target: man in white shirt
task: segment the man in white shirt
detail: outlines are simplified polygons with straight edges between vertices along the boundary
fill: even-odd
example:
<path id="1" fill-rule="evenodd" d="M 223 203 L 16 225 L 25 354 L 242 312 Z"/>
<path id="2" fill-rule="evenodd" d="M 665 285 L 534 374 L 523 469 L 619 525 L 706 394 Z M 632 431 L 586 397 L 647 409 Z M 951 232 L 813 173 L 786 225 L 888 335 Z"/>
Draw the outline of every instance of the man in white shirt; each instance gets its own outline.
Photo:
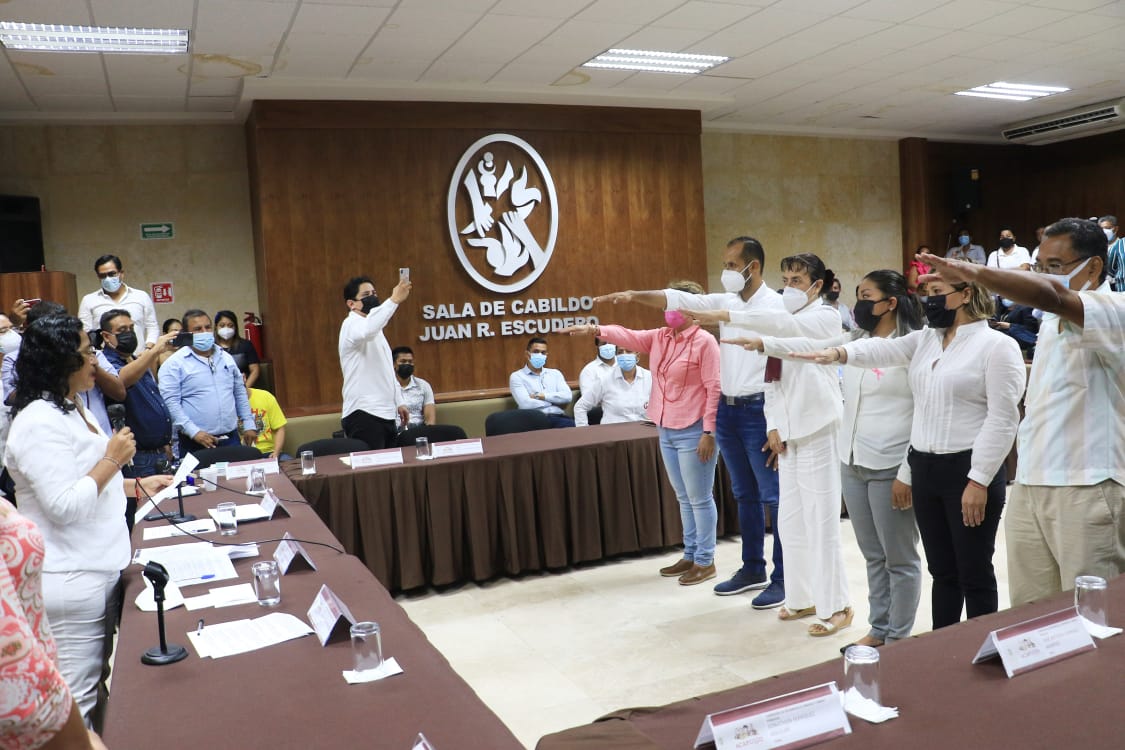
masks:
<path id="1" fill-rule="evenodd" d="M 84 296 L 80 302 L 78 316 L 86 331 L 99 330 L 101 315 L 111 309 L 126 309 L 133 320 L 138 340 L 146 349 L 154 346 L 160 334 L 154 305 L 149 295 L 143 291 L 129 287 L 124 282 L 124 273 L 121 260 L 118 256 L 106 254 L 98 258 L 94 266 L 101 288 Z"/>
<path id="2" fill-rule="evenodd" d="M 406 427 L 436 424 L 436 403 L 433 389 L 429 383 L 415 375 L 415 360 L 412 348 L 405 346 L 398 346 L 391 351 L 396 375 L 403 394 L 404 401 L 409 412 L 409 420 Z"/>
<path id="3" fill-rule="evenodd" d="M 548 416 L 553 428 L 575 427 L 575 421 L 565 415 L 563 408 L 571 401 L 573 394 L 561 371 L 546 367 L 548 346 L 544 338 L 534 337 L 529 340 L 525 353 L 527 364 L 521 369 L 511 373 L 509 381 L 510 390 L 520 409 L 538 409 Z"/>
<path id="4" fill-rule="evenodd" d="M 1109 579 L 1125 572 L 1125 430 L 1125 399 L 1125 296 L 1112 292 L 1107 282 L 1106 237 L 1095 221 L 1068 217 L 1047 227 L 1039 250 L 1039 274 L 973 267 L 924 256 L 940 276 L 952 282 L 974 281 L 1005 297 L 1044 311 L 1025 399 L 1026 414 L 1018 433 L 1019 463 L 1005 518 L 1011 606 L 1033 601 L 1073 587 L 1076 575 L 1097 575 Z"/>
<path id="5" fill-rule="evenodd" d="M 603 411 L 601 424 L 610 424 L 645 420 L 652 385 L 651 372 L 637 364 L 637 353 L 620 347 L 614 347 L 616 351 L 613 368 L 601 374 L 599 378 L 583 392 L 574 409 L 575 425 L 581 427 L 589 426 L 588 411 L 600 405 Z"/>
<path id="6" fill-rule="evenodd" d="M 594 341 L 598 355 L 595 359 L 585 365 L 579 374 L 579 384 L 580 394 L 584 395 L 604 376 L 617 369 L 617 346 L 595 337 Z"/>
<path id="7" fill-rule="evenodd" d="M 343 377 L 342 425 L 347 436 L 364 441 L 373 451 L 394 446 L 398 424 L 408 422 L 409 414 L 393 365 L 391 350 L 383 332 L 399 305 L 407 299 L 412 287 L 410 280 L 403 277 L 393 290 L 390 299 L 381 303 L 375 292 L 374 282 L 367 276 L 351 278 L 344 288 L 344 299 L 349 312 L 340 329 L 338 349 Z"/>
<path id="8" fill-rule="evenodd" d="M 742 545 L 742 566 L 730 579 L 714 586 L 717 595 L 730 595 L 765 588 L 751 603 L 755 609 L 780 607 L 784 600 L 784 578 L 782 544 L 777 529 L 779 487 L 777 473 L 766 464 L 767 456 L 762 449 L 767 443 L 766 419 L 764 414 L 766 357 L 737 345 L 720 344 L 720 375 L 722 392 L 717 413 L 716 441 L 731 479 L 733 493 L 737 501 Z M 765 259 L 764 249 L 756 239 L 742 235 L 729 241 L 723 256 L 724 268 L 721 279 L 725 293 L 698 295 L 672 290 L 628 291 L 607 295 L 604 300 L 615 302 L 634 301 L 666 310 L 771 310 L 780 315 L 787 314 L 782 298 L 765 284 L 762 276 Z M 764 506 L 771 508 L 773 521 L 773 573 L 768 578 L 764 547 L 765 522 Z M 720 338 L 747 336 L 747 329 L 737 328 L 727 333 L 727 324 L 720 324 Z"/>
<path id="9" fill-rule="evenodd" d="M 1000 234 L 998 249 L 990 253 L 986 265 L 994 268 L 1031 270 L 1031 257 L 1027 249 L 1017 244 L 1014 235 L 1010 229 L 1003 229 Z"/>

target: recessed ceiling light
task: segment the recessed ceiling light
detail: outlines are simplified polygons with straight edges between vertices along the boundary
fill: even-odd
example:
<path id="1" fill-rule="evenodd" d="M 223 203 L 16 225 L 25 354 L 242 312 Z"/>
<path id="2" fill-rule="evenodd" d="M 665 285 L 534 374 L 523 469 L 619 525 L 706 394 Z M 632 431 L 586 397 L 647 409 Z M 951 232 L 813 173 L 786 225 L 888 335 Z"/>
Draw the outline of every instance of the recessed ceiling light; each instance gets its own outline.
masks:
<path id="1" fill-rule="evenodd" d="M 170 54 L 187 53 L 189 35 L 187 30 L 98 27 L 46 24 L 34 24 L 0 21 L 0 41 L 7 49 L 67 52 L 97 52 L 147 54 Z"/>
<path id="2" fill-rule="evenodd" d="M 1012 101 L 1026 101 L 1068 91 L 1068 87 L 1049 86 L 1034 84 L 1017 84 L 1000 81 L 985 85 L 975 87 L 968 90 L 955 92 L 956 95 L 1005 100 Z"/>
<path id="3" fill-rule="evenodd" d="M 585 63 L 582 67 L 671 73 L 678 74 L 697 74 L 728 61 L 729 57 L 721 56 L 613 48 L 608 50 Z"/>

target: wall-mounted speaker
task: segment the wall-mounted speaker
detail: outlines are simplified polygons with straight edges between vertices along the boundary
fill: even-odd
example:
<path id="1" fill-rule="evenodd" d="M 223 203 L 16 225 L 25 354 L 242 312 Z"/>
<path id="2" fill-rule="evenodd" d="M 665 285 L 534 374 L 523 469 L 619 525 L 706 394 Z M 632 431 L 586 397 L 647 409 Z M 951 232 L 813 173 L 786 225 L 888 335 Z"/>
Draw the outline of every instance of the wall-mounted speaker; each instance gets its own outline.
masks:
<path id="1" fill-rule="evenodd" d="M 968 211 L 982 208 L 981 193 L 981 176 L 979 168 L 954 168 L 952 175 L 951 193 L 953 215 L 958 216 Z"/>

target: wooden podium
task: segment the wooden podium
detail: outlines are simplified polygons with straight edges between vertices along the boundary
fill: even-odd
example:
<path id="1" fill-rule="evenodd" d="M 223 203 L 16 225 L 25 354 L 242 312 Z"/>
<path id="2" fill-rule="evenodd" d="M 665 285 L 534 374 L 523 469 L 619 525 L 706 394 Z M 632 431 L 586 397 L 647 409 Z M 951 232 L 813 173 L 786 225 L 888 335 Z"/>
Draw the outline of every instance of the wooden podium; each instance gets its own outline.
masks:
<path id="1" fill-rule="evenodd" d="M 78 312 L 78 299 L 76 289 L 76 278 L 73 273 L 61 271 L 42 271 L 38 272 L 6 273 L 0 274 L 0 312 L 7 314 L 17 299 L 39 299 L 57 302 L 65 305 L 69 313 L 76 316 Z"/>

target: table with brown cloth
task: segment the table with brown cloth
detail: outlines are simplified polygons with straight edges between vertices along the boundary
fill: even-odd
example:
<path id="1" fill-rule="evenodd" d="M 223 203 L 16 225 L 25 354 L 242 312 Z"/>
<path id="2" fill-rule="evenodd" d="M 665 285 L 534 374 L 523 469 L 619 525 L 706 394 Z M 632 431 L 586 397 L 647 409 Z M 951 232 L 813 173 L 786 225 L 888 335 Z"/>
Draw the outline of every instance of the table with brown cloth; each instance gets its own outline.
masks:
<path id="1" fill-rule="evenodd" d="M 1072 591 L 1048 599 L 959 624 L 879 648 L 881 702 L 900 709 L 900 717 L 879 725 L 849 716 L 853 733 L 824 743 L 825 748 L 940 750 L 1013 747 L 1030 750 L 1080 747 L 1086 750 L 1125 748 L 1125 713 L 1121 712 L 1125 670 L 1125 634 L 1095 641 L 1096 649 L 1009 679 L 998 658 L 974 666 L 971 661 L 990 631 L 1074 605 Z M 843 681 L 843 664 L 841 656 L 815 666 L 657 708 L 637 708 L 618 711 L 594 723 L 542 737 L 536 750 L 681 750 L 691 748 L 706 715 L 832 681 Z M 1125 623 L 1125 575 L 1109 582 L 1110 625 Z"/>
<path id="2" fill-rule="evenodd" d="M 418 461 L 413 448 L 403 449 L 404 464 L 353 470 L 335 455 L 316 459 L 317 475 L 302 476 L 298 461 L 285 462 L 282 468 L 348 551 L 361 559 L 390 591 L 400 591 L 561 568 L 629 553 L 666 548 L 683 542 L 679 506 L 661 463 L 657 426 L 647 423 L 626 423 L 483 437 L 483 454 Z M 715 485 L 719 536 L 738 533 L 737 506 L 721 459 Z"/>
<path id="3" fill-rule="evenodd" d="M 167 667 L 142 665 L 140 654 L 159 643 L 155 613 L 140 612 L 133 601 L 144 586 L 139 566 L 131 566 L 124 575 L 125 596 L 104 732 L 106 746 L 115 750 L 139 750 L 193 748 L 270 748 L 375 747 L 408 750 L 420 731 L 439 748 L 519 749 L 523 746 L 459 676 L 358 558 L 308 543 L 305 547 L 318 570 L 293 572 L 281 578 L 282 601 L 278 607 L 264 608 L 254 604 L 189 611 L 181 607 L 166 612 L 168 642 L 187 646 L 189 657 Z M 307 611 L 321 585 L 326 583 L 360 620 L 375 620 L 381 625 L 384 656 L 395 658 L 405 673 L 372 683 L 347 686 L 340 672 L 353 666 L 348 639 L 322 647 L 315 635 L 220 659 L 199 659 L 185 634 L 203 617 L 208 625 L 284 611 L 308 622 Z M 279 538 L 287 531 L 298 539 L 340 545 L 307 504 L 287 502 L 292 519 L 276 513 L 275 520 L 240 524 L 237 536 L 203 535 L 208 540 L 240 543 Z M 220 500 L 251 504 L 258 499 L 223 490 L 185 498 L 186 510 L 201 517 Z M 253 561 L 271 559 L 277 542 L 263 542 L 260 557 L 234 560 L 238 580 L 214 581 L 214 588 L 248 582 Z M 268 475 L 269 483 L 283 500 L 300 497 L 285 475 Z M 141 542 L 142 529 L 155 524 L 141 522 L 134 534 L 134 546 L 147 547 L 196 541 L 188 537 Z M 203 595 L 211 586 L 203 584 L 183 588 L 185 596 Z"/>

